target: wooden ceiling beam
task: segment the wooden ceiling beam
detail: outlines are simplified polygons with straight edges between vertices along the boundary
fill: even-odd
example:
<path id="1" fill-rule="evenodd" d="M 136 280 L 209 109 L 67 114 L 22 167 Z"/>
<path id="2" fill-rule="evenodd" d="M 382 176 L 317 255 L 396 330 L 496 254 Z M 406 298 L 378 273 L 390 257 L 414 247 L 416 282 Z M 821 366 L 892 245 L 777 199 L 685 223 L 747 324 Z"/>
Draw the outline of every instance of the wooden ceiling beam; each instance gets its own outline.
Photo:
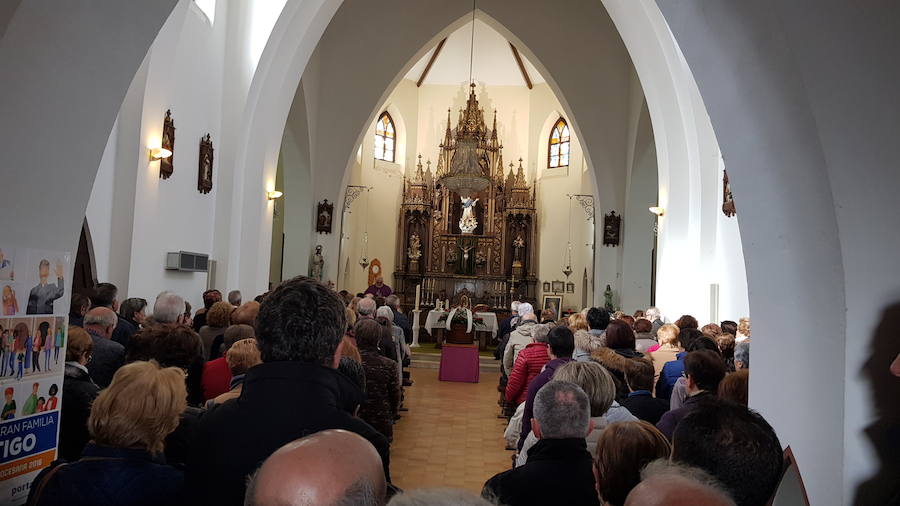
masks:
<path id="1" fill-rule="evenodd" d="M 513 55 L 517 63 L 523 77 L 529 90 L 533 88 L 532 82 L 525 67 L 524 63 L 516 47 L 510 42 L 509 44 Z"/>
<path id="2" fill-rule="evenodd" d="M 446 41 L 446 38 L 443 38 L 437 45 L 421 75 L 416 84 L 418 88 L 422 85 L 434 63 L 443 47 Z"/>

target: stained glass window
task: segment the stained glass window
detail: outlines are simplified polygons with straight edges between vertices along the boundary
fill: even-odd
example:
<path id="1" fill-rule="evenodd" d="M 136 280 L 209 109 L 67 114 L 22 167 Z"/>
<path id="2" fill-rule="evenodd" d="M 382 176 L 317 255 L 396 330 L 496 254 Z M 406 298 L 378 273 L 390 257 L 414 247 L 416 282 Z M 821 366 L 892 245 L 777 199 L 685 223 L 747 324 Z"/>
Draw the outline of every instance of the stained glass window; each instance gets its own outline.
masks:
<path id="1" fill-rule="evenodd" d="M 549 150 L 548 154 L 549 160 L 548 164 L 550 168 L 564 167 L 569 165 L 570 149 L 570 133 L 569 128 L 566 122 L 563 118 L 559 118 L 551 132 L 549 142 Z"/>
<path id="2" fill-rule="evenodd" d="M 376 124 L 374 143 L 374 157 L 378 159 L 391 162 L 395 161 L 396 132 L 393 121 L 389 114 L 385 111 L 380 116 Z"/>

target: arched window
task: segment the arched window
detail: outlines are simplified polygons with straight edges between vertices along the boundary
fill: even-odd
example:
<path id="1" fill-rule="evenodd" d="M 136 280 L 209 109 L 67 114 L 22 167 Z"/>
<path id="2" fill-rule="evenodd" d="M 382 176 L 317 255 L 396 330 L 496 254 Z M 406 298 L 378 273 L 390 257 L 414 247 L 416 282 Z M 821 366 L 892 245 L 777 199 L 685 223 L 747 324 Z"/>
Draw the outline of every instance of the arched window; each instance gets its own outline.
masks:
<path id="1" fill-rule="evenodd" d="M 551 132 L 549 142 L 549 150 L 548 152 L 549 160 L 548 164 L 550 168 L 564 167 L 569 165 L 570 149 L 570 130 L 565 120 L 561 116 L 554 126 Z"/>
<path id="2" fill-rule="evenodd" d="M 396 132 L 393 120 L 386 110 L 380 116 L 376 124 L 374 144 L 374 157 L 378 159 L 391 162 L 395 161 Z"/>

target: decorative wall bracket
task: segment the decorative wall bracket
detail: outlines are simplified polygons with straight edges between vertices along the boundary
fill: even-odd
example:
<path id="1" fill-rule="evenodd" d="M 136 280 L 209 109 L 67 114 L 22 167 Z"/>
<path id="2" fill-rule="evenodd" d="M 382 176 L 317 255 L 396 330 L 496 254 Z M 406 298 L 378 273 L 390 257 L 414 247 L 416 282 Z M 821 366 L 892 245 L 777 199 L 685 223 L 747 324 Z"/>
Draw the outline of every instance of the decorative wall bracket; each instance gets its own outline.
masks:
<path id="1" fill-rule="evenodd" d="M 580 204 L 584 211 L 587 217 L 587 221 L 594 222 L 595 218 L 594 199 L 593 195 L 581 194 L 567 194 L 568 199 L 573 199 Z"/>
<path id="2" fill-rule="evenodd" d="M 350 210 L 353 202 L 365 191 L 370 191 L 374 188 L 372 187 L 356 185 L 348 185 L 346 189 L 345 195 L 344 208 L 344 212 L 353 213 Z"/>

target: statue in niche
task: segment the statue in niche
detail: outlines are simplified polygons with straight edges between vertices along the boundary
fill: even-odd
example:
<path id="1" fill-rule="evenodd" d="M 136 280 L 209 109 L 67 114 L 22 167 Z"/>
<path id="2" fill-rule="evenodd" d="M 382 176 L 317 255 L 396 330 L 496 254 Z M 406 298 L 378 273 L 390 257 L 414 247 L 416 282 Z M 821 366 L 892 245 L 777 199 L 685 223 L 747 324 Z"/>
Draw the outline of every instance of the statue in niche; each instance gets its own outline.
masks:
<path id="1" fill-rule="evenodd" d="M 521 251 L 525 246 L 525 241 L 520 234 L 513 242 L 514 254 L 514 260 L 513 265 L 522 267 L 522 258 Z"/>
<path id="2" fill-rule="evenodd" d="M 421 248 L 421 241 L 419 235 L 415 233 L 411 235 L 409 242 L 409 246 L 407 252 L 408 258 L 411 260 L 417 260 L 422 257 Z"/>
<path id="3" fill-rule="evenodd" d="M 213 161 L 214 152 L 210 134 L 207 133 L 205 137 L 201 137 L 200 148 L 199 170 L 198 181 L 198 191 L 203 194 L 209 193 L 212 189 Z"/>
<path id="4" fill-rule="evenodd" d="M 613 293 L 610 285 L 608 284 L 606 287 L 604 294 L 604 306 L 606 310 L 610 312 L 614 311 L 613 300 Z"/>
<path id="5" fill-rule="evenodd" d="M 317 245 L 311 260 L 310 277 L 322 282 L 324 270 L 324 263 L 323 248 L 321 245 Z"/>
<path id="6" fill-rule="evenodd" d="M 470 197 L 460 197 L 462 208 L 462 215 L 459 224 L 460 229 L 463 234 L 471 234 L 477 227 L 478 223 L 474 213 L 476 205 L 479 199 L 473 199 Z"/>

